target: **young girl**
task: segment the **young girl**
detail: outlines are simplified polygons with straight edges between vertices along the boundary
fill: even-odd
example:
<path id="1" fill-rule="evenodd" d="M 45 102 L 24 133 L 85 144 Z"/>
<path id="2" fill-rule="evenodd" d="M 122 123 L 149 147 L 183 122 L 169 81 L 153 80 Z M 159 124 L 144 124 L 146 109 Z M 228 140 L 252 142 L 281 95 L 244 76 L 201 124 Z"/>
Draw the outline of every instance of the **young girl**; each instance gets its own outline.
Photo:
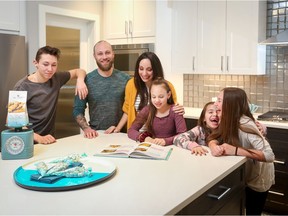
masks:
<path id="1" fill-rule="evenodd" d="M 252 114 L 249 109 L 248 100 L 247 96 L 244 90 L 238 88 L 228 87 L 230 88 L 225 88 L 221 91 L 215 104 L 219 111 L 220 123 L 218 129 L 214 130 L 207 138 L 207 142 L 213 156 L 232 155 L 247 156 L 245 175 L 246 186 L 246 215 L 261 215 L 269 189 L 274 182 L 274 154 L 268 142 L 258 129 Z"/>
<path id="2" fill-rule="evenodd" d="M 181 134 L 177 135 L 174 139 L 173 144 L 179 147 L 181 147 L 190 150 L 192 154 L 200 155 L 204 154 L 205 155 L 208 151 L 204 148 L 201 146 L 206 146 L 206 140 L 207 136 L 211 133 L 211 131 L 217 128 L 218 126 L 219 120 L 219 116 L 218 118 L 216 107 L 213 102 L 208 102 L 204 107 L 198 120 L 198 125 L 190 130 Z"/>
<path id="3" fill-rule="evenodd" d="M 145 141 L 154 143 L 162 146 L 169 145 L 173 143 L 174 136 L 178 134 L 186 131 L 186 124 L 183 115 L 176 114 L 173 110 L 174 102 L 168 82 L 162 78 L 158 78 L 152 82 L 150 89 L 149 100 L 149 105 L 144 107 L 138 114 L 135 120 L 132 125 L 128 130 L 128 137 L 137 141 L 141 142 Z M 147 130 L 143 132 L 140 131 L 143 126 Z"/>

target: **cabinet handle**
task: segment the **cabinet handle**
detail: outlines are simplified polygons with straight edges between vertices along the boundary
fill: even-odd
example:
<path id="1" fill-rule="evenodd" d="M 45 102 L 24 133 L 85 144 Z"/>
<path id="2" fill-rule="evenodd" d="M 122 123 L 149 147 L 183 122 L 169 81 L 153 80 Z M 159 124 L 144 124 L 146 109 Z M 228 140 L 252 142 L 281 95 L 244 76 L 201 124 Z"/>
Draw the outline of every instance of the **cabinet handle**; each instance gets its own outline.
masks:
<path id="1" fill-rule="evenodd" d="M 125 21 L 125 35 L 128 35 L 128 23 L 129 22 Z"/>
<path id="2" fill-rule="evenodd" d="M 194 57 L 193 55 L 192 66 L 193 71 L 195 71 L 195 55 Z"/>
<path id="3" fill-rule="evenodd" d="M 220 196 L 212 194 L 208 194 L 208 198 L 209 197 L 219 200 L 227 193 L 228 193 L 228 190 L 229 192 L 231 188 L 230 188 L 223 186 L 219 186 L 220 189 L 224 189 L 225 190 L 222 194 L 218 195 Z"/>
<path id="4" fill-rule="evenodd" d="M 221 70 L 223 73 L 223 56 L 221 56 Z"/>
<path id="5" fill-rule="evenodd" d="M 275 194 L 275 195 L 284 196 L 286 194 L 277 192 L 273 191 L 270 191 L 269 189 L 268 193 Z"/>
<path id="6" fill-rule="evenodd" d="M 278 164 L 285 165 L 285 161 L 274 160 L 274 163 Z"/>
<path id="7" fill-rule="evenodd" d="M 228 73 L 229 71 L 229 56 L 227 56 L 226 60 L 227 58 L 227 64 L 226 67 Z"/>
<path id="8" fill-rule="evenodd" d="M 132 22 L 133 21 L 129 20 L 129 33 L 132 37 L 133 30 L 133 27 Z"/>

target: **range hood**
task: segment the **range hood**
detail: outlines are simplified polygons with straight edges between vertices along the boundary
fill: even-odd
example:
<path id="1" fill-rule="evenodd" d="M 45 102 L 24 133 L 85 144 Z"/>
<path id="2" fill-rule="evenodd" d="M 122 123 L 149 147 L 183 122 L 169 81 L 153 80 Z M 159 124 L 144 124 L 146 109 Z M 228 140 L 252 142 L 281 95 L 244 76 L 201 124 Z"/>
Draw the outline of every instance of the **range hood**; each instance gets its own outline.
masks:
<path id="1" fill-rule="evenodd" d="M 278 46 L 288 46 L 288 29 L 281 32 L 278 34 L 267 39 L 266 40 L 259 43 L 261 45 Z"/>

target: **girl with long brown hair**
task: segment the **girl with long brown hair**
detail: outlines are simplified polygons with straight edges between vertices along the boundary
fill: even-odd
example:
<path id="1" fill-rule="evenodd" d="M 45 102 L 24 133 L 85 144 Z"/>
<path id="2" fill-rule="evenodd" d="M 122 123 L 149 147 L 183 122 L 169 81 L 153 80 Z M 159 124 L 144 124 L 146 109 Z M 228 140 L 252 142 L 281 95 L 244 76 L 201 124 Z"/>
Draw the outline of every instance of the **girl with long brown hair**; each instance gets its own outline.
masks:
<path id="1" fill-rule="evenodd" d="M 173 110 L 174 105 L 174 101 L 170 87 L 167 81 L 162 78 L 158 78 L 153 81 L 149 90 L 149 105 L 145 106 L 138 114 L 135 120 L 132 125 L 128 130 L 128 137 L 137 141 L 142 142 L 144 141 L 153 143 L 158 144 L 163 146 L 172 144 L 174 138 L 176 134 L 182 133 L 186 131 L 186 124 L 183 115 L 176 114 Z M 142 131 L 144 127 L 146 131 Z"/>
<path id="2" fill-rule="evenodd" d="M 269 189 L 274 183 L 274 166 L 273 162 L 275 157 L 270 145 L 267 140 L 263 136 L 257 127 L 255 120 L 249 109 L 249 102 L 245 91 L 239 88 L 229 87 L 223 89 L 220 93 L 215 104 L 219 111 L 220 122 L 219 127 L 208 136 L 207 142 L 213 156 L 219 156 L 230 155 L 243 156 L 247 157 L 246 168 L 245 170 L 246 174 L 245 179 L 247 187 L 246 188 L 246 215 L 261 215 Z"/>

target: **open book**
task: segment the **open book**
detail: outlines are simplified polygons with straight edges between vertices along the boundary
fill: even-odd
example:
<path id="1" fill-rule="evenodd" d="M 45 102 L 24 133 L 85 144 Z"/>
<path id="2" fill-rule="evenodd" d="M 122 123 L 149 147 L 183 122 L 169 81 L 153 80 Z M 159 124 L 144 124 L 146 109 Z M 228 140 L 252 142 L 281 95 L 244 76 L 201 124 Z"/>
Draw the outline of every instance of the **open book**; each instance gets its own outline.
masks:
<path id="1" fill-rule="evenodd" d="M 106 146 L 106 147 L 99 150 L 93 155 L 96 156 L 101 156 L 120 157 L 141 158 L 150 159 L 167 160 L 172 152 L 172 148 L 170 147 L 165 147 L 147 142 L 141 142 L 143 143 L 127 144 L 121 145 L 115 144 Z"/>

